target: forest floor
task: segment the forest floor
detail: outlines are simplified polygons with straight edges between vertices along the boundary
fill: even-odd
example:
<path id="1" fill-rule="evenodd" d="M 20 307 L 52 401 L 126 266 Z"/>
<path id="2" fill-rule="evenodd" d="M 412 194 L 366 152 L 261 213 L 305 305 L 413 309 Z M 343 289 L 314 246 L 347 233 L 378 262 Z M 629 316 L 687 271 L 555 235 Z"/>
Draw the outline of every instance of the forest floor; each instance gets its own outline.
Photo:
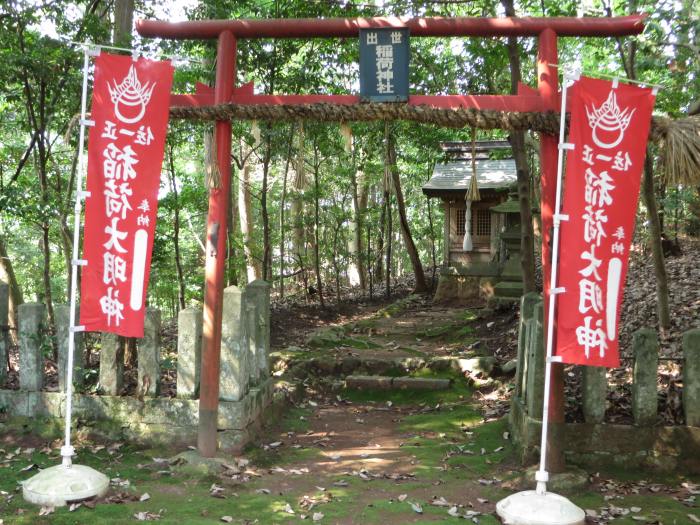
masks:
<path id="1" fill-rule="evenodd" d="M 23 502 L 18 483 L 42 468 L 58 463 L 59 439 L 40 421 L 30 421 L 0 434 L 0 524 L 45 524 L 130 523 L 141 521 L 184 524 L 216 523 L 263 524 L 308 522 L 338 524 L 460 523 L 465 520 L 486 525 L 499 523 L 494 513 L 496 501 L 521 488 L 523 467 L 517 460 L 504 417 L 511 383 L 507 376 L 474 383 L 456 372 L 416 371 L 412 375 L 453 379 L 452 387 L 445 391 L 351 391 L 311 377 L 304 380 L 306 394 L 279 417 L 241 457 L 227 457 L 221 471 L 204 473 L 166 459 L 178 451 L 140 449 L 123 442 L 78 441 L 78 462 L 95 467 L 112 478 L 108 497 L 67 508 L 41 510 Z M 477 308 L 435 306 L 427 299 L 409 296 L 390 304 L 358 303 L 342 308 L 297 307 L 273 314 L 273 342 L 277 374 L 309 360 L 361 357 L 368 360 L 404 357 L 459 356 L 494 356 L 501 365 L 514 356 L 517 321 L 515 309 L 487 314 Z M 591 472 L 587 487 L 565 495 L 590 513 L 589 523 L 638 524 L 687 524 L 700 522 L 700 512 L 694 508 L 699 482 L 679 475 L 661 476 L 649 472 L 611 471 Z"/>

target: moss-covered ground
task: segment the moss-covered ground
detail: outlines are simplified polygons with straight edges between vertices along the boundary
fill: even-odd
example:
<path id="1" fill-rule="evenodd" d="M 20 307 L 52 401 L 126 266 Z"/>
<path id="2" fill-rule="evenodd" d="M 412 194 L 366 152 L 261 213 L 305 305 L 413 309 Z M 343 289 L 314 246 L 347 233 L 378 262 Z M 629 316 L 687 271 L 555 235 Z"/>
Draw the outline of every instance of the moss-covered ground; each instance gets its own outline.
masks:
<path id="1" fill-rule="evenodd" d="M 172 455 L 175 451 L 138 449 L 126 444 L 113 448 L 83 441 L 77 461 L 90 465 L 114 479 L 110 493 L 126 501 L 122 503 L 97 502 L 93 509 L 83 505 L 72 512 L 64 507 L 40 517 L 40 509 L 23 501 L 17 484 L 35 473 L 37 469 L 58 463 L 57 449 L 42 448 L 50 443 L 48 435 L 22 434 L 20 427 L 4 434 L 0 470 L 0 516 L 3 524 L 52 524 L 133 523 L 143 516 L 163 523 L 212 524 L 229 515 L 234 523 L 296 523 L 303 517 L 312 523 L 315 512 L 319 523 L 339 524 L 366 523 L 459 523 L 465 520 L 447 514 L 452 505 L 457 513 L 478 512 L 477 521 L 485 525 L 499 523 L 493 513 L 495 502 L 511 492 L 501 485 L 520 473 L 504 420 L 484 422 L 468 385 L 459 378 L 448 392 L 393 391 L 389 392 L 346 391 L 338 398 L 320 398 L 286 412 L 257 445 L 249 448 L 244 456 L 251 461 L 245 480 L 233 479 L 230 473 L 204 476 L 180 471 L 156 459 Z M 600 484 L 569 496 L 583 508 L 598 510 L 609 507 L 642 509 L 614 520 L 620 524 L 646 523 L 689 524 L 693 510 L 674 491 L 685 479 L 666 476 L 662 490 L 629 491 L 646 475 L 628 471 L 621 473 L 599 473 L 600 479 L 610 477 L 618 489 L 601 493 Z M 210 495 L 213 483 L 222 488 L 221 498 Z M 434 499 L 443 499 L 449 506 L 430 504 Z M 270 443 L 282 441 L 280 446 L 269 447 Z M 312 509 L 307 508 L 311 501 L 318 501 Z M 138 501 L 147 492 L 149 499 Z"/>
<path id="2" fill-rule="evenodd" d="M 39 420 L 16 421 L 12 426 L 0 426 L 0 525 L 87 524 L 131 524 L 142 518 L 165 524 L 289 524 L 305 522 L 327 524 L 392 524 L 465 523 L 464 514 L 484 525 L 496 525 L 495 502 L 513 492 L 513 483 L 526 469 L 519 464 L 504 419 L 485 420 L 478 401 L 482 395 L 457 375 L 420 370 L 414 375 L 430 377 L 449 377 L 455 381 L 450 391 L 349 391 L 317 395 L 285 411 L 242 456 L 250 462 L 247 466 L 231 456 L 226 463 L 243 466 L 241 474 L 230 471 L 205 475 L 177 467 L 163 460 L 181 451 L 140 449 L 126 443 L 80 441 L 77 462 L 97 468 L 113 480 L 108 500 L 84 504 L 73 510 L 59 507 L 42 516 L 42 510 L 23 501 L 19 484 L 41 469 L 59 463 L 60 425 Z M 604 509 L 618 514 L 615 525 L 650 524 L 678 525 L 695 523 L 689 515 L 700 517 L 692 495 L 697 479 L 628 470 L 596 472 L 591 486 L 567 495 L 578 505 L 602 515 Z M 397 345 L 420 353 L 444 346 L 455 340 L 468 341 L 476 316 L 472 310 L 458 311 L 438 322 L 432 317 L 430 327 L 419 334 L 414 328 L 425 321 L 402 318 L 392 326 L 385 321 L 412 306 L 412 298 L 382 310 L 363 325 L 344 331 L 338 341 L 370 354 L 376 345 L 384 348 L 387 340 L 398 340 Z M 328 349 L 316 348 L 307 351 L 310 357 L 322 356 Z M 349 344 L 349 339 L 373 344 Z M 609 523 L 592 519 L 589 523 Z"/>

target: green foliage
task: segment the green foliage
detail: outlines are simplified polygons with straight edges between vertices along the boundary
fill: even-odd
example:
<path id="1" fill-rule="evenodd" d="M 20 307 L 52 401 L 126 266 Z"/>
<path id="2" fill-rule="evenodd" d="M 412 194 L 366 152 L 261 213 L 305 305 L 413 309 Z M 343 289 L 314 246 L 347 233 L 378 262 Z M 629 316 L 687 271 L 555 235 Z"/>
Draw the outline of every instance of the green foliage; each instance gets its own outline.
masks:
<path id="1" fill-rule="evenodd" d="M 41 7 L 16 1 L 0 5 L 0 220 L 0 236 L 9 250 L 9 261 L 27 300 L 51 298 L 56 302 L 67 301 L 68 277 L 78 129 L 74 118 L 79 109 L 82 55 L 76 47 L 43 34 L 47 26 L 74 41 L 109 42 L 111 5 L 91 0 L 43 3 Z M 260 123 L 260 144 L 256 144 L 251 122 L 233 122 L 232 203 L 237 203 L 242 168 L 251 166 L 252 238 L 247 247 L 257 261 L 265 260 L 276 291 L 283 276 L 286 294 L 303 293 L 314 282 L 315 244 L 318 238 L 319 268 L 327 301 L 336 289 L 348 286 L 352 267 L 359 259 L 373 267 L 383 260 L 379 247 L 384 211 L 384 123 L 352 123 L 352 149 L 348 151 L 337 124 L 304 122 L 302 142 L 300 122 Z M 212 124 L 171 120 L 162 179 L 148 301 L 170 317 L 180 308 L 180 287 L 185 305 L 201 305 L 204 267 L 203 248 L 208 195 L 205 183 L 204 137 Z M 256 91 L 267 93 L 352 93 L 358 89 L 357 43 L 355 39 L 242 39 L 238 42 L 237 86 L 253 81 Z M 700 93 L 697 47 L 697 17 L 692 16 L 693 2 L 638 2 L 638 9 L 649 14 L 645 34 L 620 41 L 623 46 L 636 43 L 636 69 L 641 80 L 662 84 L 656 111 L 675 117 L 684 115 Z M 508 57 L 503 39 L 412 38 L 411 90 L 415 93 L 508 93 L 510 86 Z M 438 201 L 430 202 L 430 215 L 421 187 L 430 176 L 435 163 L 445 160 L 438 147 L 440 141 L 471 140 L 470 130 L 445 129 L 399 121 L 389 126 L 397 144 L 398 163 L 409 225 L 423 265 L 441 265 L 443 210 Z M 186 13 L 190 19 L 211 19 L 383 16 L 498 16 L 503 12 L 496 1 L 421 3 L 393 0 L 377 6 L 367 3 L 200 0 Z M 148 57 L 171 53 L 193 60 L 176 63 L 175 92 L 194 92 L 196 82 L 214 83 L 214 43 L 197 41 L 156 41 L 136 38 L 135 43 Z M 614 39 L 560 39 L 560 62 L 580 61 L 586 71 L 625 73 Z M 668 235 L 700 233 L 698 194 L 693 188 L 666 188 L 662 193 Z M 614 1 L 609 12 L 595 1 L 584 11 L 579 2 L 526 2 L 516 4 L 518 16 L 625 15 L 628 3 Z M 246 262 L 239 218 L 229 238 L 228 284 L 245 284 Z M 409 273 L 411 266 L 399 231 L 397 213 L 393 208 L 393 276 Z M 520 39 L 523 82 L 535 86 L 536 39 Z M 359 219 L 363 252 L 358 255 L 351 250 L 355 222 Z M 144 17 L 161 16 L 149 2 L 136 7 Z M 298 192 L 293 188 L 302 161 L 307 182 Z M 48 227 L 48 259 L 41 251 L 42 231 Z M 355 192 L 366 197 L 366 208 L 355 210 Z M 477 138 L 505 138 L 504 132 L 479 133 Z M 380 280 L 376 266 L 371 276 L 375 291 Z M 298 234 L 302 243 L 294 252 L 294 237 Z M 531 155 L 535 174 L 538 160 Z"/>

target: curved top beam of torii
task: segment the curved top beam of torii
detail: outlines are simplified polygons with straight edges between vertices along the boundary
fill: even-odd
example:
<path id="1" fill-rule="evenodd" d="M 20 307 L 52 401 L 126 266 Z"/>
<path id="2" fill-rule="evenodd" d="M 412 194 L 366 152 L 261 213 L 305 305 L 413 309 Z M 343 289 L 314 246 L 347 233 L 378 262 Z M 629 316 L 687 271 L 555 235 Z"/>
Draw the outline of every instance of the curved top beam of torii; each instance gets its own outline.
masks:
<path id="1" fill-rule="evenodd" d="M 621 36 L 638 34 L 643 32 L 646 15 L 631 15 L 622 17 L 606 18 L 578 17 L 540 18 L 536 17 L 516 18 L 475 18 L 467 17 L 445 18 L 440 17 L 418 18 L 397 17 L 306 19 L 275 19 L 255 20 L 251 19 L 172 22 L 153 20 L 138 20 L 135 27 L 141 36 L 178 39 L 216 39 L 223 31 L 229 31 L 237 38 L 304 38 L 327 37 L 358 37 L 360 29 L 369 28 L 403 27 L 409 28 L 412 37 L 424 37 L 477 36 L 484 37 L 507 36 L 537 36 L 547 29 L 553 30 L 558 36 L 581 37 Z"/>

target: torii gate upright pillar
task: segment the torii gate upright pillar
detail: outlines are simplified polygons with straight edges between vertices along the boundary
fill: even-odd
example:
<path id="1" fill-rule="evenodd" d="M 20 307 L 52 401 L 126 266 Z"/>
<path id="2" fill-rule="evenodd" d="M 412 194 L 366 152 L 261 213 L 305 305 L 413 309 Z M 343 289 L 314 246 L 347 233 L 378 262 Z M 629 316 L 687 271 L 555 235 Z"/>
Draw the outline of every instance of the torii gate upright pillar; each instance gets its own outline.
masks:
<path id="1" fill-rule="evenodd" d="M 205 296 L 203 317 L 202 362 L 207 364 L 201 368 L 199 414 L 198 448 L 203 457 L 213 457 L 217 449 L 217 418 L 218 414 L 221 334 L 223 295 L 221 291 L 226 260 L 227 226 L 231 179 L 231 140 L 232 126 L 229 120 L 215 122 L 215 139 L 218 174 L 213 172 L 209 187 L 209 207 L 207 221 L 207 237 L 205 259 Z M 236 39 L 231 31 L 222 31 L 218 37 L 215 92 L 214 97 L 216 103 L 225 103 L 231 99 L 235 83 L 236 67 Z"/>

